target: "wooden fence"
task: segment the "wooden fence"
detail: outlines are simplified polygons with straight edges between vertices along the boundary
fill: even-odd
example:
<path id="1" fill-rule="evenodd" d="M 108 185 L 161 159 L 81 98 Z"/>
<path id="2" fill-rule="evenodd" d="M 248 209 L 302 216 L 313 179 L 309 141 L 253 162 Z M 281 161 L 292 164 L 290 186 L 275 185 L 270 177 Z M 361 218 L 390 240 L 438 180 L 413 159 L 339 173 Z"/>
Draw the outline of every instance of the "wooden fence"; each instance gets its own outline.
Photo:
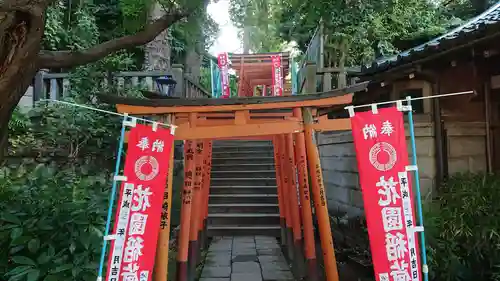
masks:
<path id="1" fill-rule="evenodd" d="M 183 98 L 210 98 L 211 96 L 207 90 L 202 88 L 198 83 L 194 81 L 186 75 L 184 75 L 182 67 L 173 67 L 172 72 L 158 71 L 130 72 L 121 72 L 99 75 L 102 87 L 112 85 L 120 89 L 124 89 L 128 87 L 140 88 L 154 92 L 160 92 L 161 87 L 156 83 L 156 79 L 171 74 L 177 83 L 175 90 L 172 96 Z M 70 77 L 70 73 L 52 73 L 42 70 L 37 73 L 34 79 L 33 83 L 22 98 L 19 104 L 22 110 L 28 110 L 33 107 L 35 103 L 41 99 L 59 99 L 68 95 L 71 87 Z"/>

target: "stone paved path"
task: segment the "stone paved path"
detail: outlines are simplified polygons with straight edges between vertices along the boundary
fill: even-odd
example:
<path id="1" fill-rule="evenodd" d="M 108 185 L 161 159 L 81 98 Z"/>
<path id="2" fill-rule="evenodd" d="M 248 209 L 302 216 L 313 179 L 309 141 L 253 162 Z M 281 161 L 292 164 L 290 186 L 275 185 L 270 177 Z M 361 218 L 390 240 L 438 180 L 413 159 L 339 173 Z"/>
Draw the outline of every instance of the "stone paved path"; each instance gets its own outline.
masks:
<path id="1" fill-rule="evenodd" d="M 277 240 L 273 237 L 259 236 L 239 236 L 235 237 L 217 237 L 213 239 L 208 251 L 205 262 L 200 281 L 294 281 L 293 276 L 283 255 Z"/>

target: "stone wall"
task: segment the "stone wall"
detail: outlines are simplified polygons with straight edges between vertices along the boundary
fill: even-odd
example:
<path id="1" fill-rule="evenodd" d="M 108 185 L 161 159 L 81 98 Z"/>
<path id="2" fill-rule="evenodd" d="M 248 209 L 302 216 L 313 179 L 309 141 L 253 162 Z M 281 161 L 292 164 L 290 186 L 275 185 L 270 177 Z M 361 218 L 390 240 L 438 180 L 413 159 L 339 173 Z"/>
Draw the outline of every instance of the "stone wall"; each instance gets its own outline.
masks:
<path id="1" fill-rule="evenodd" d="M 323 172 L 329 210 L 332 215 L 345 214 L 347 219 L 358 217 L 364 215 L 363 206 L 363 200 L 360 188 L 358 174 L 356 157 L 352 137 L 350 130 L 341 132 L 329 132 L 318 134 L 318 144 Z M 420 171 L 422 194 L 423 198 L 428 197 L 433 188 L 435 176 L 435 163 L 434 156 L 435 154 L 432 123 L 428 122 L 415 123 L 415 130 L 418 162 Z M 408 150 L 411 152 L 410 142 L 408 137 Z M 429 119 L 425 115 L 424 118 L 414 118 L 417 119 Z"/>
<path id="2" fill-rule="evenodd" d="M 21 112 L 27 112 L 32 108 L 34 103 L 34 99 L 33 94 L 34 96 L 33 86 L 29 86 L 29 87 L 22 98 L 21 99 L 18 104 L 19 108 Z"/>
<path id="3" fill-rule="evenodd" d="M 467 123 L 463 122 L 446 122 L 445 125 L 447 137 L 448 170 L 450 175 L 460 172 L 478 172 L 487 170 L 486 149 L 486 135 L 484 122 L 471 122 Z"/>
<path id="4" fill-rule="evenodd" d="M 358 169 L 351 131 L 343 131 L 341 132 L 327 132 L 318 134 L 318 144 L 325 186 L 329 209 L 331 213 L 347 213 L 349 217 L 355 217 L 363 215 L 363 201 L 359 185 Z"/>

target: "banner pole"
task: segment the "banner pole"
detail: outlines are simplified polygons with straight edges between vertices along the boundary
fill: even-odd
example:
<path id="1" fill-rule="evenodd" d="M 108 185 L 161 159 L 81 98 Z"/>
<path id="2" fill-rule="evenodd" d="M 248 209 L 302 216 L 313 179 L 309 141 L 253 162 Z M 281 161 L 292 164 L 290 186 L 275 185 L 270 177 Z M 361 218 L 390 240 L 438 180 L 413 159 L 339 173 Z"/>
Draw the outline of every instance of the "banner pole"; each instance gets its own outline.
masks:
<path id="1" fill-rule="evenodd" d="M 408 111 L 408 120 L 410 132 L 410 136 L 412 149 L 412 165 L 417 167 L 417 162 L 416 145 L 414 129 L 413 117 L 413 113 L 411 109 L 411 98 L 409 95 L 406 99 L 410 108 Z M 419 172 L 418 168 L 414 170 L 415 180 L 415 188 L 417 203 L 417 207 L 419 227 L 423 228 L 423 216 L 421 194 Z M 422 272 L 424 277 L 424 281 L 428 281 L 428 271 L 426 251 L 425 244 L 425 236 L 424 231 L 420 231 L 420 242 L 422 258 Z"/>
<path id="2" fill-rule="evenodd" d="M 214 72 L 213 70 L 214 64 L 211 58 L 210 61 L 210 66 L 211 82 L 211 90 L 212 98 L 217 98 L 215 94 L 215 86 L 216 88 L 214 81 Z"/>
<path id="3" fill-rule="evenodd" d="M 358 105 L 351 105 L 343 108 L 353 113 L 355 108 L 360 108 L 376 106 L 391 104 L 402 102 L 406 100 L 407 102 L 408 98 L 404 99 L 401 99 L 388 101 L 373 103 Z M 417 97 L 413 98 L 410 97 L 410 100 L 418 100 L 431 99 L 438 98 L 455 96 L 459 95 L 474 94 L 475 92 L 471 90 L 471 91 L 456 92 L 443 94 L 438 94 L 430 96 Z"/>
<path id="4" fill-rule="evenodd" d="M 103 268 L 104 266 L 107 243 L 108 242 L 106 238 L 109 234 L 111 222 L 112 213 L 115 197 L 117 185 L 117 180 L 113 178 L 112 188 L 110 196 L 106 225 L 100 259 L 99 269 L 98 274 L 97 281 L 101 281 L 102 279 Z M 125 126 L 127 119 L 126 115 L 123 120 L 122 125 L 117 154 L 114 176 L 119 176 L 121 158 L 123 151 L 125 131 Z"/>

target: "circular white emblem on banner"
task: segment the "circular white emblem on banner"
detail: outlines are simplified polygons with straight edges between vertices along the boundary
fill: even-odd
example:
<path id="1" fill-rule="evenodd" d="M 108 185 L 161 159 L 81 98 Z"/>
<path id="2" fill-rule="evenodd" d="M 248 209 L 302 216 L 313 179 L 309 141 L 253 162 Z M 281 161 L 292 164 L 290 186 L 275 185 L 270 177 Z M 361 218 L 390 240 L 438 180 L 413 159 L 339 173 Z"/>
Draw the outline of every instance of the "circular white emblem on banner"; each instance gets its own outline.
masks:
<path id="1" fill-rule="evenodd" d="M 369 158 L 370 162 L 377 170 L 382 171 L 387 171 L 393 168 L 397 160 L 397 155 L 396 151 L 392 145 L 388 143 L 384 142 L 380 142 L 375 144 L 370 150 L 369 154 Z"/>
<path id="2" fill-rule="evenodd" d="M 152 156 L 141 156 L 135 163 L 135 172 L 137 177 L 141 180 L 145 181 L 149 181 L 155 178 L 157 175 L 159 171 L 159 165 L 157 160 Z M 144 169 L 148 169 L 146 174 L 143 171 Z"/>

